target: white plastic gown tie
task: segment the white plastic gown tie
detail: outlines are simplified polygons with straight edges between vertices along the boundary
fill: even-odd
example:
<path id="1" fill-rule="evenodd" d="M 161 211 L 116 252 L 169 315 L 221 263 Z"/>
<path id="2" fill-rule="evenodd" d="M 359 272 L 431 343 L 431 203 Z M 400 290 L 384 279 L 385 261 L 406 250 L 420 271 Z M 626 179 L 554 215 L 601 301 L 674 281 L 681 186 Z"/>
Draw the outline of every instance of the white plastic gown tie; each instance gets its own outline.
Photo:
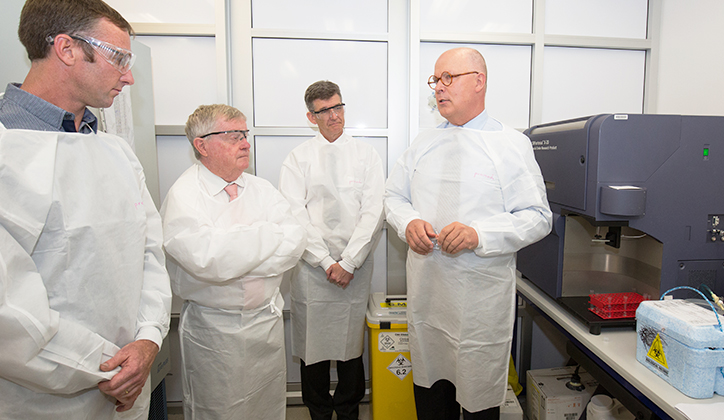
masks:
<path id="1" fill-rule="evenodd" d="M 268 304 L 261 308 L 263 310 L 262 311 L 267 308 L 270 308 L 271 312 L 278 317 L 282 317 L 282 310 L 276 305 L 276 301 L 280 293 L 280 289 L 277 287 L 274 292 Z"/>

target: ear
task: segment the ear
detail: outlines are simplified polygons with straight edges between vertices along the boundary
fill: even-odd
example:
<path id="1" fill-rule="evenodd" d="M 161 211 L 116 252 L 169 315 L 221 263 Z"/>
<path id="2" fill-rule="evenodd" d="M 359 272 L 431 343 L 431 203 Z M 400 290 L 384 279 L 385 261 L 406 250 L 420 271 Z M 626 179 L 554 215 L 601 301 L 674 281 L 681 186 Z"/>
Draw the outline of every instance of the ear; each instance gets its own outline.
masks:
<path id="1" fill-rule="evenodd" d="M 480 92 L 481 91 L 486 87 L 487 80 L 487 76 L 483 73 L 479 73 L 475 76 L 477 76 L 476 80 L 476 91 Z"/>
<path id="2" fill-rule="evenodd" d="M 79 58 L 82 59 L 83 50 L 79 49 L 75 49 L 73 39 L 69 36 L 65 34 L 60 34 L 55 37 L 54 42 L 51 46 L 55 55 L 59 58 L 58 59 L 68 66 L 72 66 Z"/>
<path id="3" fill-rule="evenodd" d="M 193 140 L 193 144 L 195 148 L 199 153 L 200 155 L 204 157 L 208 157 L 208 152 L 206 148 L 206 144 L 205 140 L 199 137 L 198 137 Z"/>
<path id="4" fill-rule="evenodd" d="M 317 125 L 317 123 L 316 118 L 314 114 L 310 112 L 306 112 L 308 113 L 306 114 L 308 119 L 312 124 Z"/>

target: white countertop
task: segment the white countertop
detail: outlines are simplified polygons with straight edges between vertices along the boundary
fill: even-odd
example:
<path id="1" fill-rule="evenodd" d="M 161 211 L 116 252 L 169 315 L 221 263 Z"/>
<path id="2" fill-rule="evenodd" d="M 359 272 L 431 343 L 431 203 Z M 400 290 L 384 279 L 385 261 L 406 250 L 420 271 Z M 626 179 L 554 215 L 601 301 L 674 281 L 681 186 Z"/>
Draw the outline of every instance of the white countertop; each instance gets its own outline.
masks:
<path id="1" fill-rule="evenodd" d="M 724 403 L 724 396 L 715 394 L 713 398 L 705 399 L 693 399 L 688 397 L 656 375 L 636 360 L 636 345 L 637 335 L 635 330 L 609 329 L 603 328 L 600 335 L 590 334 L 587 326 L 572 314 L 564 309 L 550 297 L 529 281 L 519 277 L 517 281 L 517 291 L 550 317 L 571 335 L 633 386 L 674 419 L 687 420 L 685 416 L 674 407 L 679 403 L 700 405 L 707 404 Z M 712 419 L 719 417 L 721 413 L 716 414 L 712 413 Z"/>

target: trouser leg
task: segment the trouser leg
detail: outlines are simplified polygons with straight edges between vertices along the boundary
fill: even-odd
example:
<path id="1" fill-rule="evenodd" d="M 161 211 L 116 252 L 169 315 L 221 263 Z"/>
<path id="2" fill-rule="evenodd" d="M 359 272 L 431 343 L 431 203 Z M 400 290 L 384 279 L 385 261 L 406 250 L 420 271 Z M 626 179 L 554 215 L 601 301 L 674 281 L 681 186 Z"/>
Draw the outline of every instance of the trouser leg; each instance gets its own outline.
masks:
<path id="1" fill-rule="evenodd" d="M 456 399 L 456 391 L 455 387 L 450 381 L 444 380 L 439 380 L 429 388 L 414 385 L 414 394 L 418 420 L 459 420 L 460 416 L 460 406 Z"/>
<path id="2" fill-rule="evenodd" d="M 306 365 L 304 361 L 300 359 L 301 365 L 300 369 L 301 373 L 302 399 L 308 409 L 312 420 L 331 420 L 333 411 L 333 400 L 329 391 L 330 387 L 330 361 L 323 361 L 310 365 Z"/>
<path id="3" fill-rule="evenodd" d="M 469 412 L 463 408 L 463 420 L 499 420 L 500 416 L 500 406 L 494 407 L 484 410 L 472 413 Z"/>
<path id="4" fill-rule="evenodd" d="M 337 413 L 337 420 L 358 420 L 359 414 L 359 403 L 364 398 L 365 392 L 365 377 L 363 361 L 363 356 L 346 361 L 337 361 L 337 367 L 338 383 L 333 397 L 334 403 L 334 409 Z"/>

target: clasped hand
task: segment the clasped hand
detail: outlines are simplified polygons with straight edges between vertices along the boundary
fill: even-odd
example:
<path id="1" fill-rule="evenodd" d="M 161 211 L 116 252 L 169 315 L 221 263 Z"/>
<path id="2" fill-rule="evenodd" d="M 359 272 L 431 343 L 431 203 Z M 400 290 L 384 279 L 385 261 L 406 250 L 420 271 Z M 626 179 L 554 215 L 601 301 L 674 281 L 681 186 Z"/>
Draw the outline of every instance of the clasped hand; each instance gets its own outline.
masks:
<path id="1" fill-rule="evenodd" d="M 453 222 L 442 229 L 439 234 L 436 234 L 431 224 L 421 219 L 415 219 L 408 224 L 406 228 L 405 234 L 408 244 L 413 251 L 422 255 L 426 255 L 433 251 L 433 246 L 432 238 L 437 238 L 437 242 L 443 252 L 450 254 L 455 254 L 466 249 L 474 250 L 478 245 L 479 239 L 475 229 L 459 222 Z"/>

